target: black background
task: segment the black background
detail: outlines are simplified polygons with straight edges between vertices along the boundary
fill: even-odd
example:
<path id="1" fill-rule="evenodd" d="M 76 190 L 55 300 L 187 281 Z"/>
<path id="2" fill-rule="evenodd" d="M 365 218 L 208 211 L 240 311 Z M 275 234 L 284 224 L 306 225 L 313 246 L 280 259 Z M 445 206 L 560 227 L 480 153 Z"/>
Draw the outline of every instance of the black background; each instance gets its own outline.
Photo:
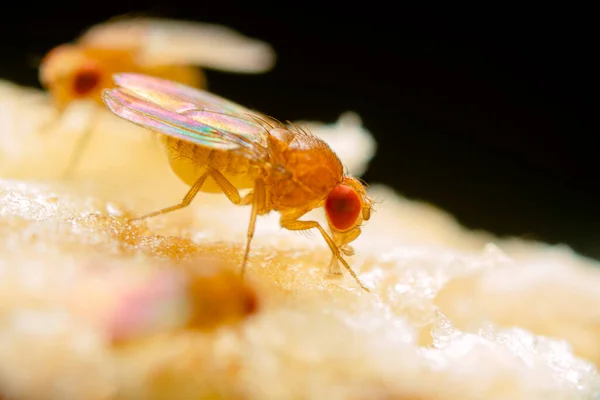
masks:
<path id="1" fill-rule="evenodd" d="M 51 47 L 73 40 L 84 28 L 121 14 L 130 13 L 220 23 L 271 43 L 278 54 L 278 64 L 270 74 L 253 76 L 208 72 L 210 90 L 283 120 L 307 119 L 334 122 L 346 109 L 358 112 L 379 143 L 379 151 L 365 179 L 371 183 L 384 182 L 410 198 L 426 200 L 454 214 L 463 225 L 497 233 L 568 244 L 584 254 L 600 258 L 600 238 L 597 184 L 600 173 L 598 166 L 597 91 L 597 31 L 592 9 L 551 9 L 548 4 L 529 10 L 507 6 L 500 8 L 490 4 L 477 8 L 418 9 L 378 2 L 342 3 L 279 2 L 271 4 L 255 2 L 129 2 L 113 5 L 104 2 L 48 3 L 6 4 L 0 18 L 0 77 L 37 87 L 37 62 Z"/>

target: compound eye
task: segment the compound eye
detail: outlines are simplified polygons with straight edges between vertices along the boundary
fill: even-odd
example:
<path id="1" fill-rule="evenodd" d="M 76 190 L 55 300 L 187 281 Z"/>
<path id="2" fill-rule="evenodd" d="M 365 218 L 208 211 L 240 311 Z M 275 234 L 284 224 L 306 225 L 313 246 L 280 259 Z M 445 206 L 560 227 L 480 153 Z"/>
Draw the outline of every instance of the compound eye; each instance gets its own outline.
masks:
<path id="1" fill-rule="evenodd" d="M 325 203 L 325 210 L 332 227 L 339 231 L 345 231 L 354 227 L 361 211 L 362 210 L 361 201 L 356 191 L 352 188 L 346 185 L 340 184 L 333 188 L 333 189 L 328 196 Z"/>
<path id="2" fill-rule="evenodd" d="M 97 68 L 90 67 L 86 68 L 82 68 L 75 74 L 72 87 L 74 92 L 76 96 L 81 97 L 87 96 L 91 92 L 97 88 L 100 82 L 101 78 L 99 70 Z"/>

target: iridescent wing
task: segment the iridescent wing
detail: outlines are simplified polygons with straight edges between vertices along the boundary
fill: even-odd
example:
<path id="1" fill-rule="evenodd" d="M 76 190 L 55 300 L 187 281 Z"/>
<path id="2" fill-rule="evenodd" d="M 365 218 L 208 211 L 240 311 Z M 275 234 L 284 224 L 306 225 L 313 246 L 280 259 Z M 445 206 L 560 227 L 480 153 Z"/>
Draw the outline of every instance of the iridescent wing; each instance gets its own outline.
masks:
<path id="1" fill-rule="evenodd" d="M 146 65 L 192 65 L 240 73 L 262 73 L 271 69 L 275 62 L 276 56 L 271 46 L 260 40 L 248 37 L 232 29 L 219 25 L 185 21 L 150 18 L 120 18 L 97 25 L 91 28 L 79 38 L 79 43 L 90 47 L 129 48 L 139 48 L 138 63 Z"/>
<path id="2" fill-rule="evenodd" d="M 252 160 L 258 161 L 267 160 L 268 154 L 266 147 L 269 124 L 263 121 L 263 116 L 244 107 L 207 92 L 195 89 L 170 81 L 140 74 L 125 73 L 114 75 L 115 81 L 120 88 L 103 90 L 103 99 L 108 108 L 116 115 L 148 129 L 197 145 L 221 150 L 234 151 Z"/>
<path id="3" fill-rule="evenodd" d="M 248 114 L 253 114 L 258 115 L 258 113 L 231 101 L 206 91 L 193 88 L 180 83 L 143 74 L 129 73 L 122 73 L 113 75 L 113 79 L 116 84 L 128 90 L 135 92 L 137 96 L 148 98 L 165 98 L 163 106 L 176 111 L 173 107 L 188 107 L 197 108 L 241 116 Z M 167 101 L 170 98 L 172 102 Z"/>

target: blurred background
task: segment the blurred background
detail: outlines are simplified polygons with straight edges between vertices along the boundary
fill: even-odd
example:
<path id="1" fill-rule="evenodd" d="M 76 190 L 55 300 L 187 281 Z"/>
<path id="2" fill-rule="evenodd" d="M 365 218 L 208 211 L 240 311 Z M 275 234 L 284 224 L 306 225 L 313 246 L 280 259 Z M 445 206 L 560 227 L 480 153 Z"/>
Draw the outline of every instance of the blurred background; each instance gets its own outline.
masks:
<path id="1" fill-rule="evenodd" d="M 598 145 L 597 112 L 592 109 L 597 88 L 596 25 L 591 22 L 592 10 L 551 9 L 548 5 L 530 12 L 520 9 L 486 7 L 463 9 L 419 9 L 366 1 L 355 6 L 306 2 L 264 4 L 257 2 L 137 2 L 124 0 L 116 4 L 89 2 L 68 3 L 54 2 L 18 4 L 0 13 L 0 78 L 39 88 L 36 68 L 42 56 L 54 46 L 74 40 L 87 27 L 122 14 L 175 18 L 222 24 L 272 44 L 279 56 L 275 69 L 264 75 L 235 75 L 207 70 L 209 90 L 283 120 L 314 120 L 332 123 L 346 110 L 357 111 L 380 145 L 365 179 L 370 183 L 386 183 L 409 198 L 427 201 L 453 214 L 465 226 L 504 235 L 568 244 L 582 254 L 600 259 L 600 234 Z"/>

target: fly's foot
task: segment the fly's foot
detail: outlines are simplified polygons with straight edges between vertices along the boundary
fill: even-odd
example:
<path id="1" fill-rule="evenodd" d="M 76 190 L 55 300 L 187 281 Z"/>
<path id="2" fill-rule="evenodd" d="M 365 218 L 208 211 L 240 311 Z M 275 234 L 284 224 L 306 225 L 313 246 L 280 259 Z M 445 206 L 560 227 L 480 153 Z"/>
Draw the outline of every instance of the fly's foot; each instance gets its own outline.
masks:
<path id="1" fill-rule="evenodd" d="M 339 279 L 342 277 L 342 273 L 339 269 L 338 271 L 329 271 L 328 275 L 327 273 L 327 278 L 330 279 Z"/>

